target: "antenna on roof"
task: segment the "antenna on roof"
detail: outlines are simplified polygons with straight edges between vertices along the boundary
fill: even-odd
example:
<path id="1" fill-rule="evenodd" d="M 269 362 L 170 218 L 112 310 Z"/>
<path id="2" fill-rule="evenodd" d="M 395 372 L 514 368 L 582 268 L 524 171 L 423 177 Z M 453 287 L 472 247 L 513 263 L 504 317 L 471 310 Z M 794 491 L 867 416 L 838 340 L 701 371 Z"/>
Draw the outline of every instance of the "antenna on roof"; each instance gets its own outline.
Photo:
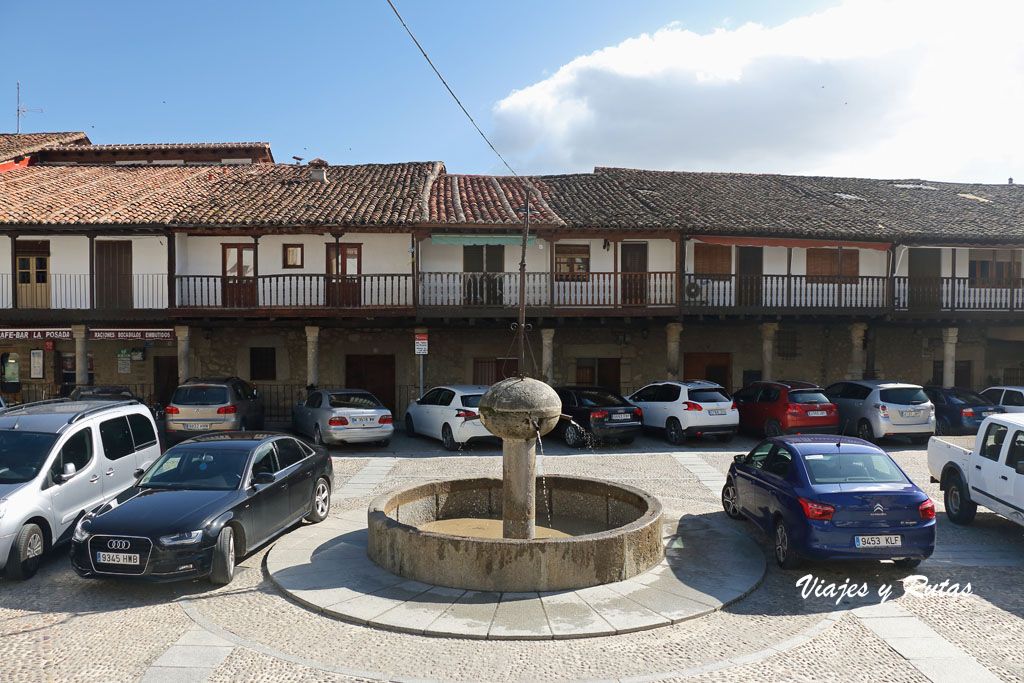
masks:
<path id="1" fill-rule="evenodd" d="M 16 133 L 20 135 L 20 119 L 28 113 L 43 113 L 43 108 L 31 109 L 22 107 L 20 97 L 20 80 L 16 81 L 17 95 L 17 101 L 16 116 L 17 122 L 16 129 Z"/>

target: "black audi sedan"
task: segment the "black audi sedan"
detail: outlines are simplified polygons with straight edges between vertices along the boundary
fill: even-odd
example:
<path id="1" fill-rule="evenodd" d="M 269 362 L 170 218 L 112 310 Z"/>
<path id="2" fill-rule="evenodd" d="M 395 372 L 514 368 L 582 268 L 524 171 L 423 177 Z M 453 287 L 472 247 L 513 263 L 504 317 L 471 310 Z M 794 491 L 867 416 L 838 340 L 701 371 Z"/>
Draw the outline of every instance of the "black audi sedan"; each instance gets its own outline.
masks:
<path id="1" fill-rule="evenodd" d="M 621 443 L 629 444 L 643 431 L 642 410 L 618 394 L 605 388 L 586 386 L 568 386 L 554 388 L 561 401 L 563 416 L 554 430 L 570 448 L 579 448 L 594 440 L 601 441 L 616 440 Z"/>
<path id="2" fill-rule="evenodd" d="M 287 435 L 259 432 L 223 432 L 196 436 L 169 449 L 146 470 L 131 487 L 106 504 L 85 515 L 73 531 L 71 556 L 73 567 L 80 576 L 93 578 L 112 577 L 164 582 L 208 576 L 213 584 L 228 584 L 234 576 L 235 560 L 285 531 L 304 518 L 317 523 L 328 517 L 334 472 L 328 451 Z"/>

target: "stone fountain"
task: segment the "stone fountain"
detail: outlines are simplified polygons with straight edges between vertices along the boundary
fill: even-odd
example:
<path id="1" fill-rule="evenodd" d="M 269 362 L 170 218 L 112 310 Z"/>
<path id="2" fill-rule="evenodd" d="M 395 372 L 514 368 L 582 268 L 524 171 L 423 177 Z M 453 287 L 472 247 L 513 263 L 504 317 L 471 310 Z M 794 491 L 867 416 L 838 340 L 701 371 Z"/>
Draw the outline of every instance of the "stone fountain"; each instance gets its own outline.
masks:
<path id="1" fill-rule="evenodd" d="M 398 575 L 430 584 L 482 591 L 549 591 L 573 589 L 624 580 L 650 569 L 663 559 L 661 504 L 657 499 L 635 488 L 587 478 L 560 476 L 536 477 L 536 441 L 554 428 L 561 414 L 561 403 L 556 393 L 544 382 L 518 376 L 494 384 L 483 396 L 479 405 L 480 418 L 488 429 L 503 440 L 503 479 L 483 478 L 437 481 L 390 492 L 374 500 L 368 511 L 368 556 L 378 565 Z M 501 538 L 447 532 L 475 520 L 501 520 Z M 545 529 L 544 538 L 537 538 L 537 513 L 555 529 Z M 543 495 L 537 499 L 538 484 Z"/>

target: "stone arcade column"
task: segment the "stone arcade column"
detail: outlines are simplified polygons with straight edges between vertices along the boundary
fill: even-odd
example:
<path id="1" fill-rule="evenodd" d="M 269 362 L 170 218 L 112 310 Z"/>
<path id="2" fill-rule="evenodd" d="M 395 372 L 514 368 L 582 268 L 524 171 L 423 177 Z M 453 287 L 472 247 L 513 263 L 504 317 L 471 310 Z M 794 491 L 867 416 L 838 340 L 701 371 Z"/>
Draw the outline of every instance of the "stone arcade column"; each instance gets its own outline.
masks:
<path id="1" fill-rule="evenodd" d="M 72 325 L 72 332 L 75 342 L 76 380 L 75 378 L 76 386 L 87 386 L 89 370 L 88 367 L 87 340 L 87 330 L 85 325 Z"/>
<path id="2" fill-rule="evenodd" d="M 943 348 L 943 374 L 942 381 L 943 387 L 949 388 L 953 386 L 955 382 L 956 347 L 958 342 L 958 328 L 945 328 L 942 330 Z"/>
<path id="3" fill-rule="evenodd" d="M 306 340 L 306 357 L 307 379 L 307 385 L 314 386 L 318 385 L 318 359 L 319 337 L 320 328 L 315 326 L 305 326 Z"/>
<path id="4" fill-rule="evenodd" d="M 860 380 L 864 378 L 865 370 L 864 338 L 867 327 L 867 323 L 854 323 L 850 325 L 851 343 L 852 347 L 850 364 L 848 372 L 848 379 Z"/>
<path id="5" fill-rule="evenodd" d="M 779 327 L 778 323 L 763 323 L 759 326 L 762 340 L 762 381 L 774 381 L 774 376 L 773 366 L 775 337 Z"/>
<path id="6" fill-rule="evenodd" d="M 555 333 L 554 329 L 546 328 L 548 329 L 541 329 L 542 345 L 542 373 L 544 381 L 550 385 L 553 384 L 553 338 Z"/>
<path id="7" fill-rule="evenodd" d="M 177 338 L 178 346 L 178 378 L 179 382 L 183 382 L 191 376 L 190 363 L 190 328 L 187 326 L 175 326 L 175 334 Z"/>
<path id="8" fill-rule="evenodd" d="M 679 379 L 680 359 L 680 338 L 683 327 L 681 323 L 675 322 L 666 324 L 667 352 L 667 379 L 674 380 Z"/>

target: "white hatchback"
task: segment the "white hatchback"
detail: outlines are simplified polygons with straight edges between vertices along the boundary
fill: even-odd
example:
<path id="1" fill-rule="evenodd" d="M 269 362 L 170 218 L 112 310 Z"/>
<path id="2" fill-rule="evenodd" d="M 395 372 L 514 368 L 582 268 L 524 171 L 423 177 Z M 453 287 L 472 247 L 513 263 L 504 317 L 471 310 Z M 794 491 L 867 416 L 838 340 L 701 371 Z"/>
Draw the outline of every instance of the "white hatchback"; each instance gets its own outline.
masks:
<path id="1" fill-rule="evenodd" d="M 476 439 L 495 438 L 484 426 L 479 418 L 478 407 L 480 399 L 488 387 L 480 385 L 447 385 L 432 388 L 408 407 L 405 417 L 406 432 L 408 436 L 423 435 L 441 440 L 446 449 L 452 451 L 458 450 L 465 444 Z"/>
<path id="2" fill-rule="evenodd" d="M 716 383 L 703 380 L 687 380 L 683 381 L 662 381 L 649 384 L 630 396 L 628 400 L 643 409 L 643 422 L 645 427 L 664 429 L 667 441 L 675 445 L 683 443 L 687 438 L 707 434 L 714 434 L 720 441 L 729 442 L 736 433 L 739 422 L 739 413 L 725 389 Z"/>

